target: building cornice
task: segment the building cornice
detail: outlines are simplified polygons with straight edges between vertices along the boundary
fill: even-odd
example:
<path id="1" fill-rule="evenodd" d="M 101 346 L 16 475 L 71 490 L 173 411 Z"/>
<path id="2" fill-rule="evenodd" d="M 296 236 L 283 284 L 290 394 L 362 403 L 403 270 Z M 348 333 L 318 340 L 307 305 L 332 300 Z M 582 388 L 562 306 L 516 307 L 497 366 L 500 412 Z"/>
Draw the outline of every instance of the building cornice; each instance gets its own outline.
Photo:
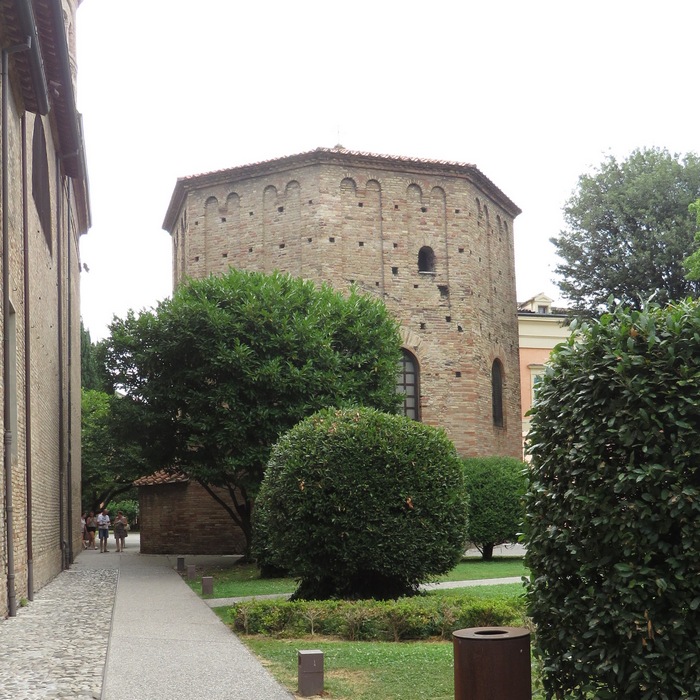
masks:
<path id="1" fill-rule="evenodd" d="M 423 176 L 444 177 L 460 177 L 468 180 L 492 199 L 509 215 L 515 219 L 522 211 L 490 180 L 475 166 L 471 164 L 375 154 L 348 150 L 341 148 L 318 148 L 311 151 L 236 167 L 179 178 L 176 183 L 163 223 L 163 229 L 172 233 L 188 192 L 195 190 L 252 178 L 266 176 L 307 166 L 335 164 L 348 167 L 361 167 L 370 170 L 391 170 Z"/>
<path id="2" fill-rule="evenodd" d="M 0 0 L 0 15 L 3 19 L 2 38 L 6 45 L 21 45 L 29 41 L 29 49 L 12 53 L 12 62 L 23 107 L 28 112 L 49 116 L 55 124 L 57 149 L 63 171 L 67 176 L 80 181 L 75 188 L 80 208 L 78 218 L 80 233 L 86 232 L 90 225 L 90 213 L 86 163 L 80 115 L 77 110 L 66 31 L 61 0 Z"/>

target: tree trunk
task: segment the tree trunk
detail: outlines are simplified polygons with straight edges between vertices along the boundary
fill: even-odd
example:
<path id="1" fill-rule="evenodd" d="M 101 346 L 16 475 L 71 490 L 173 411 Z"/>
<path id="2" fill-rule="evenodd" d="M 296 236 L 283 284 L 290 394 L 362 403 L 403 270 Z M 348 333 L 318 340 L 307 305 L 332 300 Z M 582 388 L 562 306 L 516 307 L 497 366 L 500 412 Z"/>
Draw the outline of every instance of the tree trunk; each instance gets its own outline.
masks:
<path id="1" fill-rule="evenodd" d="M 491 561 L 493 557 L 493 553 L 494 545 L 493 543 L 488 543 L 483 545 L 482 550 L 482 559 L 485 561 Z"/>
<path id="2" fill-rule="evenodd" d="M 197 481 L 209 494 L 214 499 L 223 507 L 237 526 L 241 528 L 245 541 L 245 549 L 243 561 L 246 562 L 252 561 L 252 509 L 250 501 L 245 496 L 245 491 L 241 488 L 227 483 L 227 485 L 234 507 L 233 508 L 215 493 L 211 487 L 203 479 L 197 479 Z M 241 503 L 236 495 L 236 491 L 240 491 L 244 497 Z"/>

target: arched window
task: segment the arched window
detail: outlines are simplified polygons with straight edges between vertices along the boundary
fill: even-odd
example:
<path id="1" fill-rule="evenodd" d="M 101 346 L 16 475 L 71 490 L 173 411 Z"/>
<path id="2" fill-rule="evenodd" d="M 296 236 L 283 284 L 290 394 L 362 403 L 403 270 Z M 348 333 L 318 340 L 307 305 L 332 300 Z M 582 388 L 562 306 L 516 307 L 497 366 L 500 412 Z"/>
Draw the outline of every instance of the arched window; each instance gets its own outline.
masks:
<path id="1" fill-rule="evenodd" d="M 491 377 L 492 385 L 492 407 L 493 425 L 497 427 L 504 427 L 503 400 L 503 366 L 499 359 L 495 359 L 492 365 Z"/>
<path id="2" fill-rule="evenodd" d="M 435 273 L 435 255 L 433 249 L 428 246 L 424 246 L 419 250 L 418 261 L 418 268 L 419 272 L 431 273 Z"/>
<path id="3" fill-rule="evenodd" d="M 417 360 L 414 355 L 405 349 L 402 349 L 402 358 L 399 362 L 397 378 L 397 392 L 403 395 L 403 414 L 408 417 L 414 420 L 420 420 L 419 385 L 419 369 Z"/>

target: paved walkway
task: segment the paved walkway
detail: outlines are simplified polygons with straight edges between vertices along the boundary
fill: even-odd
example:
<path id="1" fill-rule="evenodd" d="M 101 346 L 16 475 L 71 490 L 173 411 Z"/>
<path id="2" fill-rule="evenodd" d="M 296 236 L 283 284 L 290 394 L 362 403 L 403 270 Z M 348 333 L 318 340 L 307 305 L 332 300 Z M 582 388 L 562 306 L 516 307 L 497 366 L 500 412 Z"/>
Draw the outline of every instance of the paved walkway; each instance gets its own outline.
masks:
<path id="1" fill-rule="evenodd" d="M 240 599 L 201 600 L 176 572 L 177 556 L 140 555 L 138 533 L 130 533 L 125 553 L 117 554 L 110 538 L 111 552 L 105 557 L 98 551 L 81 551 L 74 565 L 38 592 L 29 606 L 20 608 L 16 617 L 0 621 L 0 700 L 184 700 L 199 698 L 210 700 L 288 700 L 295 697 L 279 685 L 248 649 L 219 619 L 210 607 L 225 605 Z M 519 582 L 520 578 L 435 584 L 431 587 L 454 587 Z M 222 561 L 221 557 L 187 557 L 185 561 L 201 566 Z"/>
<path id="2" fill-rule="evenodd" d="M 110 538 L 111 552 L 104 557 L 99 551 L 82 551 L 70 571 L 65 571 L 35 595 L 35 600 L 13 617 L 0 622 L 0 700 L 184 700 L 204 697 L 210 700 L 289 700 L 293 698 L 184 582 L 176 571 L 176 557 L 140 555 L 135 534 L 130 532 L 125 553 L 117 554 Z M 199 558 L 188 558 L 194 564 Z"/>

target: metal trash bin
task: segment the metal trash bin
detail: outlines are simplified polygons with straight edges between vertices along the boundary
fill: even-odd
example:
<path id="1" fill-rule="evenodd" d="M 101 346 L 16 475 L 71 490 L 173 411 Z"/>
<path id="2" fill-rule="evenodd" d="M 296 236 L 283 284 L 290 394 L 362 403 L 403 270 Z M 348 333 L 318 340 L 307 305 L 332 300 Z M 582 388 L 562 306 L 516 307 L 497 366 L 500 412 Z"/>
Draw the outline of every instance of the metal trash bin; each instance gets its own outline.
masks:
<path id="1" fill-rule="evenodd" d="M 455 700 L 532 700 L 531 680 L 530 633 L 527 628 L 502 627 L 479 627 L 453 631 Z"/>

